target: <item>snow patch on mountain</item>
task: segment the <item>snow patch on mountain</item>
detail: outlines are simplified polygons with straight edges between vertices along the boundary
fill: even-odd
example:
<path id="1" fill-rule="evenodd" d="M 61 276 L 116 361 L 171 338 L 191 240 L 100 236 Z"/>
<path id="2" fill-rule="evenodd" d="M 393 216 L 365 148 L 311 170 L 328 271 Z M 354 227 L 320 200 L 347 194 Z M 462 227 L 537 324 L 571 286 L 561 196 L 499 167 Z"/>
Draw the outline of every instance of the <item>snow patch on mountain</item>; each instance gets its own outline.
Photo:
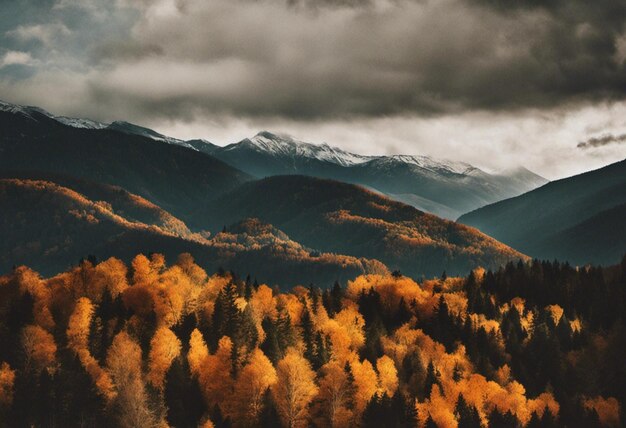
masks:
<path id="1" fill-rule="evenodd" d="M 464 162 L 434 159 L 428 156 L 410 155 L 371 156 L 352 153 L 324 143 L 319 145 L 301 141 L 289 136 L 276 134 L 263 130 L 251 138 L 246 139 L 236 144 L 232 144 L 224 148 L 225 151 L 247 148 L 277 157 L 300 158 L 316 159 L 346 167 L 365 164 L 379 168 L 395 168 L 403 164 L 439 175 L 484 175 L 484 171 Z"/>
<path id="2" fill-rule="evenodd" d="M 89 119 L 73 118 L 62 116 L 56 116 L 43 109 L 36 107 L 13 104 L 0 101 L 0 111 L 2 111 L 14 114 L 20 114 L 33 120 L 37 120 L 36 115 L 42 115 L 68 126 L 76 128 L 91 129 L 102 129 L 107 128 L 108 124 L 97 122 Z"/>
<path id="3" fill-rule="evenodd" d="M 64 124 L 75 128 L 88 129 L 105 129 L 110 125 L 88 119 L 72 118 L 62 116 L 55 116 L 54 119 Z"/>
<path id="4" fill-rule="evenodd" d="M 410 155 L 392 155 L 388 156 L 380 156 L 371 161 L 369 165 L 375 165 L 378 167 L 386 167 L 393 168 L 398 166 L 398 164 L 404 164 L 440 174 L 451 174 L 466 175 L 476 173 L 479 169 L 467 163 L 447 160 L 440 160 L 434 159 L 428 156 Z"/>
<path id="5" fill-rule="evenodd" d="M 117 130 L 118 131 L 133 135 L 137 135 L 148 138 L 153 140 L 170 144 L 182 146 L 193 150 L 198 151 L 193 145 L 186 142 L 186 141 L 163 135 L 151 129 L 123 121 L 116 121 L 107 126 L 107 129 Z"/>
<path id="6" fill-rule="evenodd" d="M 157 141 L 178 145 L 192 149 L 197 150 L 193 145 L 189 144 L 182 140 L 166 136 L 148 128 L 122 121 L 116 121 L 109 124 L 82 118 L 74 118 L 63 116 L 56 116 L 38 107 L 27 106 L 23 106 L 0 101 L 0 111 L 16 114 L 20 114 L 32 120 L 37 120 L 37 114 L 45 116 L 67 126 L 82 129 L 110 129 L 115 130 L 129 134 L 138 135 Z"/>
<path id="7" fill-rule="evenodd" d="M 365 163 L 375 157 L 368 156 L 357 155 L 329 145 L 325 143 L 318 145 L 297 140 L 289 136 L 275 134 L 265 131 L 257 133 L 253 138 L 246 139 L 237 144 L 232 145 L 226 148 L 226 150 L 235 150 L 240 144 L 260 152 L 267 153 L 276 156 L 281 156 L 306 158 L 329 162 L 344 166 L 351 166 L 356 164 Z"/>

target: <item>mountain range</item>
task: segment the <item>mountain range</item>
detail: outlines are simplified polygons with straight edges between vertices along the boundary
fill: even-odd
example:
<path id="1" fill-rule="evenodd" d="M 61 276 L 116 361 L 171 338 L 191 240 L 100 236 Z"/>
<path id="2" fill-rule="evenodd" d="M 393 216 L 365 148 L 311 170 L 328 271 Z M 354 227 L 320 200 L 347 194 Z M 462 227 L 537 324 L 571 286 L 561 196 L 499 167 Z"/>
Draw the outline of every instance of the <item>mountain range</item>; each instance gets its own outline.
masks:
<path id="1" fill-rule="evenodd" d="M 545 184 L 547 180 L 522 167 L 495 174 L 490 174 L 468 163 L 434 159 L 428 156 L 397 155 L 383 156 L 367 156 L 351 153 L 327 144 L 317 145 L 263 131 L 253 137 L 222 147 L 203 141 L 187 142 L 200 151 L 210 154 L 258 178 L 277 175 L 298 174 L 333 179 L 364 186 L 422 210 L 449 219 L 455 219 L 462 214 L 485 205 L 523 193 Z"/>
<path id="2" fill-rule="evenodd" d="M 208 143 L 198 140 L 186 142 L 162 136 L 148 129 L 120 122 L 110 124 L 56 117 L 40 109 L 2 104 L 0 110 L 0 176 L 4 178 L 2 184 L 2 206 L 12 207 L 3 211 L 1 232 L 4 237 L 2 267 L 5 271 L 14 263 L 25 263 L 48 273 L 59 272 L 91 253 L 100 258 L 115 256 L 128 260 L 134 253 L 159 251 L 170 257 L 188 251 L 206 267 L 254 271 L 261 280 L 280 285 L 294 285 L 294 281 L 307 281 L 325 285 L 363 273 L 399 270 L 414 277 L 439 275 L 443 271 L 461 273 L 480 265 L 493 268 L 526 256 L 472 228 L 429 214 L 358 185 L 313 177 L 280 175 L 260 180 L 200 149 Z M 337 165 L 357 155 L 338 155 L 333 149 L 321 147 Z"/>
<path id="3" fill-rule="evenodd" d="M 193 149 L 211 155 L 257 179 L 269 176 L 298 174 L 332 179 L 364 186 L 424 211 L 452 220 L 467 212 L 500 200 L 519 195 L 547 183 L 546 179 L 522 167 L 491 174 L 467 163 L 437 159 L 427 156 L 407 155 L 369 156 L 352 153 L 326 144 L 318 145 L 297 140 L 291 137 L 263 131 L 250 138 L 222 147 L 201 139 L 187 141 L 166 136 L 148 128 L 122 121 L 117 121 L 107 124 L 86 119 L 77 119 L 53 115 L 37 107 L 26 107 L 0 102 L 0 111 L 10 112 L 30 118 L 46 119 L 82 130 L 116 131 L 131 136 L 140 136 L 150 140 Z"/>
<path id="4" fill-rule="evenodd" d="M 523 195 L 487 206 L 461 216 L 458 221 L 477 228 L 495 238 L 533 257 L 565 260 L 578 265 L 589 263 L 612 264 L 619 262 L 626 252 L 626 160 L 599 169 L 549 183 Z"/>

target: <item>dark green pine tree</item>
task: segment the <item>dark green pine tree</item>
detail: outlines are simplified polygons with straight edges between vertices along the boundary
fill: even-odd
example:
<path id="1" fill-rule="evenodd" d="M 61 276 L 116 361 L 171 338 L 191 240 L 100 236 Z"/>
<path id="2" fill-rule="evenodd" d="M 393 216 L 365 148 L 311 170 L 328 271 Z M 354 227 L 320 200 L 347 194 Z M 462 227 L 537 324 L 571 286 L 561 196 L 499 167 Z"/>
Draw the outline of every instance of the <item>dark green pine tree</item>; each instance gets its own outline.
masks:
<path id="1" fill-rule="evenodd" d="M 452 375 L 454 382 L 459 382 L 462 378 L 462 370 L 460 365 L 458 364 L 460 363 L 455 363 L 455 365 L 453 369 L 453 373 Z"/>
<path id="2" fill-rule="evenodd" d="M 269 388 L 265 393 L 263 399 L 263 409 L 259 417 L 258 426 L 260 428 L 278 427 L 282 426 L 282 422 L 279 415 L 274 402 L 271 396 Z"/>
<path id="3" fill-rule="evenodd" d="M 381 337 L 385 336 L 387 332 L 385 328 L 384 324 L 380 318 L 373 318 L 375 319 L 366 326 L 365 337 L 365 346 L 360 353 L 362 357 L 374 362 L 385 353 L 382 346 Z"/>
<path id="4" fill-rule="evenodd" d="M 346 409 L 354 409 L 354 399 L 356 391 L 356 387 L 353 373 L 350 365 L 347 361 L 344 367 L 345 372 L 347 376 L 346 384 L 347 382 L 346 395 L 347 398 L 346 403 Z"/>
<path id="5" fill-rule="evenodd" d="M 331 305 L 333 315 L 341 311 L 342 309 L 342 301 L 344 297 L 344 291 L 340 285 L 336 280 L 331 291 L 331 300 L 332 304 Z"/>
<path id="6" fill-rule="evenodd" d="M 434 421 L 430 415 L 429 415 L 425 423 L 425 428 L 438 428 L 437 424 Z"/>
<path id="7" fill-rule="evenodd" d="M 361 422 L 361 426 L 365 428 L 378 428 L 382 426 L 391 426 L 390 421 L 385 420 L 386 412 L 381 401 L 381 398 L 379 394 L 375 394 L 368 403 L 363 413 Z"/>
<path id="8" fill-rule="evenodd" d="M 312 284 L 310 284 L 309 287 L 309 296 L 311 300 L 311 308 L 313 313 L 316 314 L 321 301 L 321 296 L 320 289 L 316 287 Z"/>
<path id="9" fill-rule="evenodd" d="M 314 342 L 315 336 L 314 327 L 310 312 L 306 306 L 305 307 L 302 314 L 300 327 L 302 331 L 301 336 L 305 346 L 304 357 L 308 359 L 310 363 L 314 363 L 315 359 L 315 346 Z"/>
<path id="10" fill-rule="evenodd" d="M 554 416 L 548 408 L 546 408 L 543 415 L 541 419 L 541 424 L 542 428 L 556 428 L 557 426 L 556 418 Z"/>
<path id="11" fill-rule="evenodd" d="M 469 405 L 462 394 L 459 395 L 455 409 L 455 414 L 457 418 L 459 428 L 481 428 L 481 421 L 478 412 L 474 406 Z"/>
<path id="12" fill-rule="evenodd" d="M 398 308 L 397 312 L 393 316 L 393 321 L 392 325 L 395 327 L 401 326 L 410 320 L 413 315 L 408 305 L 404 299 L 404 297 L 401 297 Z"/>
<path id="13" fill-rule="evenodd" d="M 424 393 L 426 397 L 430 396 L 432 389 L 433 385 L 441 386 L 439 378 L 439 375 L 434 366 L 431 359 L 427 367 L 425 379 L 424 384 Z"/>
<path id="14" fill-rule="evenodd" d="M 541 418 L 538 416 L 536 412 L 533 412 L 529 421 L 525 428 L 542 428 L 541 422 Z"/>
<path id="15" fill-rule="evenodd" d="M 277 330 L 275 323 L 268 317 L 267 317 L 262 320 L 262 327 L 265 334 L 265 339 L 260 348 L 264 353 L 270 360 L 275 365 L 283 357 L 283 353 L 281 348 Z"/>
<path id="16" fill-rule="evenodd" d="M 191 377 L 188 366 L 187 359 L 182 357 L 177 357 L 173 362 L 166 375 L 164 395 L 165 404 L 167 408 L 167 420 L 170 425 L 174 427 L 193 427 L 198 426 L 200 420 L 207 409 L 202 398 L 202 393 L 196 380 Z"/>
<path id="17" fill-rule="evenodd" d="M 320 368 L 330 360 L 330 340 L 328 336 L 324 337 L 321 332 L 317 332 L 316 336 L 315 345 L 315 352 L 313 364 L 313 367 L 316 371 Z"/>
<path id="18" fill-rule="evenodd" d="M 406 355 L 402 362 L 399 378 L 406 383 L 409 396 L 416 397 L 420 400 L 424 400 L 426 396 L 425 388 L 424 388 L 426 373 L 424 365 L 418 352 L 411 352 Z"/>
<path id="19" fill-rule="evenodd" d="M 278 316 L 276 322 L 277 337 L 279 342 L 281 353 L 284 353 L 287 348 L 294 345 L 296 342 L 296 334 L 293 327 L 291 323 L 291 318 L 288 312 L 284 309 L 279 309 Z"/>
<path id="20" fill-rule="evenodd" d="M 252 284 L 250 275 L 249 273 L 246 277 L 244 287 L 244 297 L 248 302 L 252 296 L 253 285 Z"/>
<path id="21" fill-rule="evenodd" d="M 488 420 L 489 420 L 488 427 L 491 428 L 519 428 L 520 424 L 517 418 L 511 412 L 507 412 L 503 414 L 495 407 L 489 415 Z"/>

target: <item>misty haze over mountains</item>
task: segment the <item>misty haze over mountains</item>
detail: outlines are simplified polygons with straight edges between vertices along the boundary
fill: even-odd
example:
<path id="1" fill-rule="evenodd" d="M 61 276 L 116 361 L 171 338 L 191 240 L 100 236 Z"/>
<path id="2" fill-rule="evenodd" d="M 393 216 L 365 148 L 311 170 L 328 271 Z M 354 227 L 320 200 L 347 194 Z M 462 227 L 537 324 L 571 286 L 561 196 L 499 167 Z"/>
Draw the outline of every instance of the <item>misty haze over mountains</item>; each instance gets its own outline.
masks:
<path id="1" fill-rule="evenodd" d="M 306 265 L 312 281 L 347 276 L 340 266 L 352 265 L 350 272 L 373 272 L 381 269 L 400 270 L 413 276 L 463 272 L 476 266 L 495 267 L 526 256 L 565 259 L 576 263 L 617 261 L 625 245 L 621 215 L 626 176 L 623 161 L 606 168 L 612 173 L 593 172 L 552 183 L 523 168 L 492 175 L 470 164 L 409 155 L 369 156 L 351 153 L 327 144 L 317 145 L 263 131 L 248 139 L 222 147 L 203 140 L 182 141 L 121 120 L 110 124 L 56 116 L 38 108 L 1 103 L 0 176 L 5 179 L 28 180 L 24 183 L 6 182 L 5 203 L 26 208 L 26 202 L 13 199 L 24 189 L 24 195 L 38 192 L 53 195 L 50 210 L 39 209 L 39 217 L 20 215 L 32 223 L 28 230 L 38 230 L 45 225 L 45 216 L 71 206 L 97 206 L 100 200 L 124 220 L 114 226 L 117 243 L 100 247 L 103 254 L 129 257 L 134 252 L 151 251 L 159 241 L 164 253 L 173 254 L 187 248 L 197 252 L 196 258 L 218 266 L 263 265 L 257 271 L 271 280 L 287 284 L 297 280 L 279 269 L 266 269 L 282 247 L 292 260 L 294 272 Z M 31 265 L 62 270 L 89 248 L 79 235 L 112 239 L 88 223 L 81 225 L 91 232 L 77 234 L 81 228 L 67 229 L 69 242 L 54 263 L 34 237 L 47 235 L 42 232 L 5 243 L 10 254 L 22 254 Z M 120 210 L 118 199 L 97 186 L 115 186 L 130 194 L 125 198 L 138 201 Z M 164 211 L 157 215 L 136 218 L 129 214 L 140 208 L 150 203 Z M 233 224 L 259 221 L 270 229 L 230 228 Z M 91 202 L 86 204 L 58 197 L 74 190 Z M 242 230 L 226 240 L 233 246 L 226 257 L 225 232 Z M 343 263 L 323 254 L 348 256 Z M 135 240 L 120 236 L 139 236 L 149 230 L 151 234 Z M 5 223 L 7 234 L 12 228 L 10 219 Z M 106 215 L 93 211 L 95 219 Z M 460 223 L 476 227 L 485 235 Z M 140 226 L 127 229 L 127 222 Z"/>
<path id="2" fill-rule="evenodd" d="M 315 145 L 264 131 L 251 138 L 223 147 L 207 144 L 194 144 L 195 148 L 210 154 L 259 178 L 273 175 L 300 174 L 333 179 L 362 185 L 420 209 L 448 219 L 455 219 L 462 214 L 487 204 L 518 195 L 547 183 L 547 180 L 522 167 L 499 174 L 490 174 L 466 163 L 435 159 L 428 156 L 396 155 L 384 156 L 365 156 L 348 152 L 328 145 Z"/>
<path id="3" fill-rule="evenodd" d="M 317 145 L 263 131 L 250 138 L 222 147 L 200 139 L 186 141 L 166 136 L 144 127 L 121 121 L 106 124 L 83 119 L 58 117 L 36 107 L 24 107 L 0 102 L 0 109 L 30 117 L 34 114 L 41 114 L 69 126 L 82 129 L 108 129 L 194 149 L 211 155 L 257 178 L 278 175 L 298 174 L 338 180 L 361 185 L 424 211 L 452 220 L 467 212 L 494 202 L 521 194 L 547 183 L 546 179 L 522 167 L 495 174 L 490 174 L 472 165 L 462 162 L 435 159 L 428 156 L 404 155 L 370 156 L 351 153 L 327 144 Z"/>
<path id="4" fill-rule="evenodd" d="M 3 178 L 19 180 L 4 183 L 3 203 L 18 209 L 11 216 L 7 211 L 4 221 L 5 253 L 14 255 L 5 260 L 5 267 L 16 262 L 54 271 L 65 268 L 83 256 L 90 242 L 100 242 L 100 257 L 119 256 L 127 259 L 130 253 L 159 251 L 170 255 L 187 250 L 213 267 L 232 268 L 263 265 L 255 270 L 271 283 L 293 284 L 297 281 L 327 282 L 329 277 L 346 278 L 352 273 L 401 270 L 413 276 L 436 276 L 442 272 L 459 273 L 480 265 L 494 267 L 526 256 L 473 229 L 422 211 L 352 184 L 300 175 L 280 175 L 261 180 L 193 147 L 189 143 L 167 138 L 144 128 L 120 122 L 108 125 L 57 118 L 39 109 L 4 104 L 0 116 L 0 126 L 4 131 L 0 143 L 0 172 Z M 286 232 L 293 241 L 279 234 L 263 232 L 257 237 L 258 227 L 243 233 L 231 234 L 231 225 L 255 218 Z M 363 158 L 322 147 L 326 157 L 357 166 Z M 164 213 L 141 218 L 132 214 L 147 203 L 157 205 Z M 98 190 L 99 186 L 114 186 L 130 193 L 126 198 L 136 202 L 120 204 L 114 192 Z M 443 166 L 430 161 L 433 172 L 438 168 L 453 175 L 469 167 L 459 164 Z M 59 236 L 46 232 L 48 218 L 57 218 Z M 26 233 L 15 233 L 14 218 L 22 218 Z M 302 156 L 330 168 L 339 167 L 338 163 Z M 46 198 L 50 201 L 31 212 L 27 207 Z M 283 263 L 271 262 L 277 258 L 291 261 Z M 294 266 L 292 270 L 286 269 L 288 262 Z M 308 272 L 306 280 L 300 274 Z"/>

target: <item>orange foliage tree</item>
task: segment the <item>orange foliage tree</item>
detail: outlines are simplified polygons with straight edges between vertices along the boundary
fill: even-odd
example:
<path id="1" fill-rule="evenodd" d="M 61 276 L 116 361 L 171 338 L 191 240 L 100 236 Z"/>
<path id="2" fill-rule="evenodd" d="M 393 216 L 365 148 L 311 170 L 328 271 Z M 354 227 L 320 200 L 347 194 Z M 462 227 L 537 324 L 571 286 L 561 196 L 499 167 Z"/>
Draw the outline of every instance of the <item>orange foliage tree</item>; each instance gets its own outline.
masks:
<path id="1" fill-rule="evenodd" d="M 283 359 L 278 362 L 276 370 L 278 379 L 276 384 L 273 385 L 272 392 L 278 411 L 285 425 L 290 428 L 304 427 L 308 424 L 309 414 L 309 406 L 312 400 L 317 393 L 318 389 L 315 383 L 315 374 L 311 368 L 309 362 L 294 349 L 290 348 Z"/>

